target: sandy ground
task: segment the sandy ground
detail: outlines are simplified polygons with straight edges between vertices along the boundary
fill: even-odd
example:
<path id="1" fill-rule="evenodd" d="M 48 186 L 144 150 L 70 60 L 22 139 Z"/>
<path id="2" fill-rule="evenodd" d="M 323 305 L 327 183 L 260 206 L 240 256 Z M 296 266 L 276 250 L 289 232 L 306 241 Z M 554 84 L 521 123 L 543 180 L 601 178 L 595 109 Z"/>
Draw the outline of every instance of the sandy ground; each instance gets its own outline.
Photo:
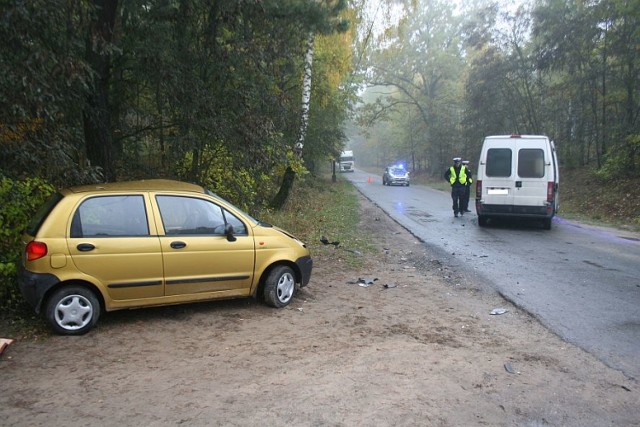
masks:
<path id="1" fill-rule="evenodd" d="M 366 201 L 362 201 L 363 216 L 384 250 L 356 272 L 344 266 L 344 251 L 327 245 L 313 253 L 315 266 L 310 285 L 299 292 L 288 308 L 275 310 L 249 299 L 110 313 L 102 318 L 96 329 L 83 337 L 50 336 L 36 342 L 16 341 L 0 357 L 0 426 L 79 426 L 83 425 L 298 426 L 640 426 L 640 387 L 637 380 L 629 379 L 546 330 L 532 317 L 452 268 L 446 260 L 438 259 L 412 236 Z M 367 287 L 354 283 L 360 278 L 377 280 Z M 506 308 L 506 314 L 490 315 L 493 308 Z"/>

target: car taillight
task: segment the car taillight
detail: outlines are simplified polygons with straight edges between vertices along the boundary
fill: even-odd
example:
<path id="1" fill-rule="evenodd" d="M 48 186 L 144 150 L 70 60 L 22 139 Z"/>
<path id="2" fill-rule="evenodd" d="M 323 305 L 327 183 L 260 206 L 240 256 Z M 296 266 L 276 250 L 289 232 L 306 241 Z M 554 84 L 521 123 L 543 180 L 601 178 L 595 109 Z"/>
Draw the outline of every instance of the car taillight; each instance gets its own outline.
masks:
<path id="1" fill-rule="evenodd" d="M 554 182 L 550 181 L 549 181 L 547 185 L 547 202 L 549 203 L 553 203 L 554 199 Z"/>
<path id="2" fill-rule="evenodd" d="M 477 180 L 476 183 L 476 199 L 480 199 L 482 195 L 482 180 Z"/>
<path id="3" fill-rule="evenodd" d="M 47 246 L 45 243 L 34 241 L 32 241 L 27 244 L 26 249 L 27 260 L 30 261 L 36 260 L 45 256 L 48 251 Z"/>

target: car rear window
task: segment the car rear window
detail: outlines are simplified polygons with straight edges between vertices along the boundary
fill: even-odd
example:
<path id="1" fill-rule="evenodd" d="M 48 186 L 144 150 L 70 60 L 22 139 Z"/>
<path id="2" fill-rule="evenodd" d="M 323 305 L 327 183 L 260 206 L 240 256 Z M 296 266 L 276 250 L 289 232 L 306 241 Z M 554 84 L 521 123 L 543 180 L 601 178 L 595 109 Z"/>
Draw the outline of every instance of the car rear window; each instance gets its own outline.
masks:
<path id="1" fill-rule="evenodd" d="M 143 195 L 123 195 L 121 196 L 103 196 L 93 197 L 83 201 L 74 214 L 71 226 L 71 238 L 90 237 L 110 237 L 149 236 L 149 229 Z"/>
<path id="2" fill-rule="evenodd" d="M 25 232 L 31 236 L 36 236 L 36 235 L 42 224 L 49 214 L 53 209 L 64 197 L 61 193 L 53 193 L 50 197 L 38 210 L 29 223 L 25 231 Z"/>
<path id="3" fill-rule="evenodd" d="M 512 151 L 510 148 L 492 148 L 487 151 L 486 169 L 485 170 L 486 176 L 493 177 L 511 177 Z"/>
<path id="4" fill-rule="evenodd" d="M 518 153 L 518 176 L 525 178 L 541 178 L 545 175 L 544 152 L 542 149 L 520 149 Z"/>

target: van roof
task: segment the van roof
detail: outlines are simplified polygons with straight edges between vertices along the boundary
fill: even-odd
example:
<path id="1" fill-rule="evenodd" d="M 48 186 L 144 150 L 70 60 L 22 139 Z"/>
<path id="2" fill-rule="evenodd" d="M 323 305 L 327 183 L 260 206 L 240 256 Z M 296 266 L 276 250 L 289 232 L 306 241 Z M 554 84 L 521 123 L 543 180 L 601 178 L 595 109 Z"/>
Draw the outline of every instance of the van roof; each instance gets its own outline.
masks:
<path id="1" fill-rule="evenodd" d="M 547 139 L 549 138 L 545 135 L 528 135 L 513 134 L 509 135 L 496 135 L 488 136 L 484 139 Z"/>

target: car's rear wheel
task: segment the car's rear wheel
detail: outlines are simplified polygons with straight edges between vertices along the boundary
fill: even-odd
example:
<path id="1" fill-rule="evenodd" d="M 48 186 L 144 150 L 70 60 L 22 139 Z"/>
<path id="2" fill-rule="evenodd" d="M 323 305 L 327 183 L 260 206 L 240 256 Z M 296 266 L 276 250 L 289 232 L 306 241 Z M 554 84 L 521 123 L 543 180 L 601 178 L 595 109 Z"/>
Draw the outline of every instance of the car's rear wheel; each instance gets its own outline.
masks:
<path id="1" fill-rule="evenodd" d="M 283 307 L 289 304 L 293 296 L 295 289 L 295 276 L 293 270 L 287 266 L 281 265 L 275 267 L 269 274 L 265 282 L 264 289 L 264 299 L 267 304 L 274 307 L 279 308 Z"/>
<path id="2" fill-rule="evenodd" d="M 552 219 L 550 218 L 544 218 L 542 222 L 543 229 L 548 230 L 550 230 L 552 225 Z"/>
<path id="3" fill-rule="evenodd" d="M 46 319 L 54 331 L 59 334 L 68 335 L 79 335 L 84 334 L 90 330 L 97 322 L 99 318 L 101 309 L 99 301 L 94 292 L 84 287 L 78 286 L 63 286 L 52 294 L 48 299 L 45 306 L 45 313 Z"/>
<path id="4" fill-rule="evenodd" d="M 487 225 L 487 217 L 482 215 L 478 215 L 478 225 L 482 227 Z"/>

